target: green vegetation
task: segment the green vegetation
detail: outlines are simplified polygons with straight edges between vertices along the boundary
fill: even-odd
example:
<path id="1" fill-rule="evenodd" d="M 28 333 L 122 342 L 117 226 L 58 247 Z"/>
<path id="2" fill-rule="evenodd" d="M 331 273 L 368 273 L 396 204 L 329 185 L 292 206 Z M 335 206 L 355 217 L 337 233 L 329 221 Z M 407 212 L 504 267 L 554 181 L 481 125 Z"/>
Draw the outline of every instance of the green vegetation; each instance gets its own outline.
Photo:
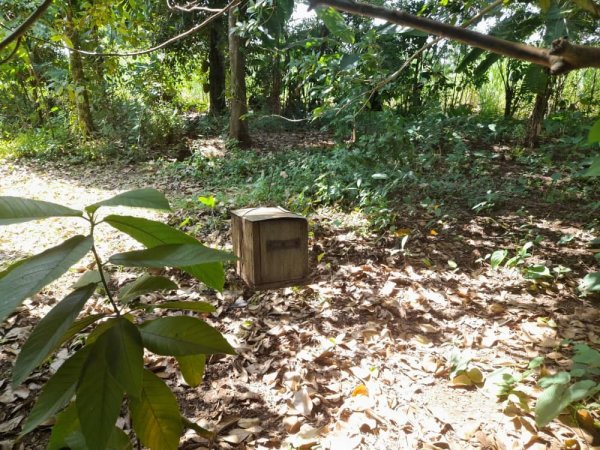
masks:
<path id="1" fill-rule="evenodd" d="M 85 333 L 85 344 L 72 355 L 45 384 L 23 427 L 22 434 L 28 433 L 57 413 L 48 448 L 60 448 L 76 446 L 92 449 L 131 448 L 128 436 L 115 425 L 125 396 L 137 436 L 144 446 L 157 450 L 176 449 L 184 424 L 176 399 L 164 382 L 144 366 L 144 349 L 160 355 L 170 355 L 177 358 L 184 378 L 191 386 L 197 386 L 202 378 L 207 354 L 235 352 L 218 331 L 199 319 L 185 316 L 164 317 L 142 320 L 143 312 L 164 309 L 211 313 L 215 308 L 204 302 L 175 301 L 152 304 L 138 302 L 140 297 L 153 291 L 177 289 L 177 285 L 167 277 L 143 275 L 113 293 L 110 284 L 110 272 L 117 266 L 159 268 L 166 266 L 179 267 L 215 289 L 222 289 L 224 282 L 222 262 L 234 258 L 230 254 L 205 247 L 194 238 L 159 222 L 129 216 L 111 215 L 99 219 L 97 213 L 100 208 L 120 206 L 169 210 L 169 204 L 163 195 L 151 189 L 141 189 L 124 193 L 86 207 L 84 211 L 74 210 L 57 204 L 15 197 L 0 197 L 0 226 L 53 217 L 81 217 L 90 223 L 89 236 L 78 235 L 44 252 L 16 262 L 0 273 L 0 289 L 5 293 L 0 308 L 0 320 L 6 319 L 23 301 L 62 275 L 89 252 L 93 253 L 96 269 L 87 272 L 72 286 L 73 290 L 40 321 L 22 347 L 13 371 L 12 384 L 17 387 L 41 364 L 61 347 Z M 117 254 L 110 257 L 108 266 L 97 253 L 93 230 L 102 223 L 107 224 L 141 242 L 148 249 Z M 112 313 L 77 316 L 101 286 Z"/>

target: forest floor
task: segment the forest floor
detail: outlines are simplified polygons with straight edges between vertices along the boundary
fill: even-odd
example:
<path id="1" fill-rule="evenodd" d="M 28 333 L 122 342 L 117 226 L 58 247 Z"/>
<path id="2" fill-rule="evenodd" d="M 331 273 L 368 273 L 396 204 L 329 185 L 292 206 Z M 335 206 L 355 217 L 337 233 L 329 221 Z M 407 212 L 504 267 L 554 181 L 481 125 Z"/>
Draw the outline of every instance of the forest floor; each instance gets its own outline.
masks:
<path id="1" fill-rule="evenodd" d="M 588 246 L 593 237 L 572 205 L 541 205 L 533 198 L 486 214 L 462 213 L 437 221 L 433 210 L 398 223 L 394 233 L 373 234 L 360 212 L 344 213 L 332 208 L 322 208 L 309 216 L 312 278 L 307 286 L 254 292 L 245 287 L 230 267 L 224 293 L 214 293 L 174 270 L 168 272 L 181 286 L 164 298 L 204 299 L 218 308 L 205 320 L 220 330 L 239 353 L 235 356 L 215 356 L 208 361 L 204 383 L 197 388 L 186 386 L 173 359 L 148 355 L 146 364 L 173 388 L 185 417 L 217 433 L 210 442 L 190 430 L 181 438 L 181 449 L 215 448 L 446 449 L 584 449 L 600 444 L 599 435 L 567 415 L 538 430 L 530 410 L 541 391 L 535 383 L 536 373 L 515 385 L 512 397 L 498 401 L 498 370 L 523 373 L 533 358 L 546 355 L 545 371 L 568 369 L 571 353 L 560 343 L 566 339 L 600 347 L 600 310 L 592 297 L 582 298 L 576 288 L 581 277 L 599 266 Z M 17 195 L 82 207 L 128 189 L 154 186 L 165 193 L 176 207 L 202 192 L 202 182 L 170 178 L 154 163 L 71 166 L 65 163 L 5 162 L 0 167 L 0 195 Z M 15 444 L 18 430 L 44 380 L 69 356 L 69 348 L 62 349 L 54 360 L 34 373 L 23 386 L 12 391 L 8 379 L 17 353 L 33 326 L 65 293 L 68 285 L 92 262 L 83 260 L 66 276 L 23 304 L 0 328 L 0 434 L 3 448 L 43 449 L 50 430 L 44 427 Z M 77 231 L 76 219 L 54 219 L 3 227 L 0 236 L 0 266 L 57 244 Z M 483 256 L 501 248 L 510 249 L 509 258 L 520 250 L 516 243 L 542 236 L 526 264 L 569 267 L 572 272 L 547 282 L 527 280 L 519 270 L 502 267 L 493 270 Z M 206 244 L 231 249 L 228 222 L 223 220 L 196 232 Z M 135 248 L 135 242 L 106 228 L 99 233 L 101 255 Z M 118 287 L 133 277 L 130 271 L 112 273 L 112 282 Z M 157 216 L 179 225 L 190 213 L 180 209 L 171 216 Z M 89 314 L 107 307 L 99 297 L 83 312 Z M 215 157 L 223 157 L 223 147 L 216 142 Z M 118 423 L 128 431 L 127 416 Z"/>

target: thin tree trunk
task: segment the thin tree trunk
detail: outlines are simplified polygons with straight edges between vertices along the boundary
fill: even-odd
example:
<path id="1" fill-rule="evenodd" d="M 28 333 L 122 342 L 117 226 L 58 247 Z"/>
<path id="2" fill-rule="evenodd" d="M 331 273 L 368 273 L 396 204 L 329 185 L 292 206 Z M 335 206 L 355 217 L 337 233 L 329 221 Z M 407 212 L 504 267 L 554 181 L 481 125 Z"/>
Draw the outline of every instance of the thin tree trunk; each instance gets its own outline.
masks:
<path id="1" fill-rule="evenodd" d="M 229 134 L 230 138 L 237 140 L 240 146 L 247 147 L 251 146 L 251 141 L 246 120 L 242 118 L 247 112 L 245 73 L 245 58 L 241 48 L 241 38 L 233 31 L 236 23 L 236 20 L 240 12 L 239 8 L 230 9 L 229 16 L 229 51 L 231 75 L 230 79 L 231 91 L 230 120 L 230 125 Z"/>
<path id="2" fill-rule="evenodd" d="M 544 90 L 536 94 L 534 106 L 528 125 L 528 131 L 526 139 L 526 143 L 529 148 L 533 148 L 536 147 L 539 141 L 539 136 L 542 128 L 542 124 L 548 110 L 548 105 L 552 92 L 552 78 L 548 76 Z"/>
<path id="3" fill-rule="evenodd" d="M 283 83 L 283 77 L 281 67 L 281 62 L 279 54 L 276 54 L 273 63 L 271 74 L 271 87 L 269 96 L 268 101 L 268 106 L 270 114 L 281 114 L 282 107 L 281 102 L 281 95 Z"/>
<path id="4" fill-rule="evenodd" d="M 89 93 L 87 87 L 84 73 L 82 56 L 77 52 L 69 51 L 69 60 L 70 72 L 74 87 L 74 100 L 77 112 L 79 128 L 85 137 L 92 134 L 95 128 L 93 122 L 89 97 Z M 80 43 L 79 34 L 75 28 L 73 18 L 74 14 L 73 1 L 69 0 L 66 9 L 66 35 L 69 39 L 71 44 L 74 49 L 81 49 Z"/>
<path id="5" fill-rule="evenodd" d="M 223 35 L 223 24 L 222 20 L 217 20 L 210 25 L 209 34 L 209 100 L 210 98 L 209 110 L 212 115 L 221 115 L 226 110 L 225 93 L 225 80 L 226 76 L 225 69 L 224 56 L 222 47 Z"/>

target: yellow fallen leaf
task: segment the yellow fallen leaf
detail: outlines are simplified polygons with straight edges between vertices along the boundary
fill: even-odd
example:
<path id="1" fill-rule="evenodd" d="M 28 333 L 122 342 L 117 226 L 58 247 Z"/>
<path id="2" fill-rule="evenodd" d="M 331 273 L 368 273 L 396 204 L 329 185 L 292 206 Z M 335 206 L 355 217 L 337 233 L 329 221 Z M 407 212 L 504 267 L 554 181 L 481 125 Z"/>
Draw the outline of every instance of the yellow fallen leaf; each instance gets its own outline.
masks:
<path id="1" fill-rule="evenodd" d="M 580 450 L 580 447 L 579 442 L 575 439 L 568 439 L 563 442 L 563 448 L 566 450 Z"/>
<path id="2" fill-rule="evenodd" d="M 479 384 L 483 383 L 483 375 L 479 369 L 477 368 L 472 368 L 467 371 L 467 375 L 471 381 L 475 384 Z"/>
<path id="3" fill-rule="evenodd" d="M 430 235 L 433 236 L 437 236 L 438 234 L 439 233 L 435 230 L 434 229 L 430 230 Z"/>
<path id="4" fill-rule="evenodd" d="M 576 416 L 578 424 L 583 428 L 589 431 L 593 431 L 595 428 L 595 423 L 594 419 L 588 410 L 582 409 L 577 411 Z"/>
<path id="5" fill-rule="evenodd" d="M 454 387 L 465 387 L 472 386 L 473 382 L 466 373 L 460 373 L 462 374 L 458 375 L 451 380 L 450 385 Z"/>
<path id="6" fill-rule="evenodd" d="M 352 392 L 351 396 L 354 397 L 361 395 L 364 396 L 368 396 L 368 391 L 367 387 L 364 384 L 360 384 L 354 388 Z"/>
<path id="7" fill-rule="evenodd" d="M 411 230 L 407 228 L 401 228 L 403 229 L 399 229 L 394 232 L 395 236 L 399 237 L 403 237 L 411 234 Z"/>
<path id="8" fill-rule="evenodd" d="M 431 344 L 431 340 L 427 337 L 423 335 L 419 334 L 413 335 L 416 342 L 422 345 L 429 345 Z"/>

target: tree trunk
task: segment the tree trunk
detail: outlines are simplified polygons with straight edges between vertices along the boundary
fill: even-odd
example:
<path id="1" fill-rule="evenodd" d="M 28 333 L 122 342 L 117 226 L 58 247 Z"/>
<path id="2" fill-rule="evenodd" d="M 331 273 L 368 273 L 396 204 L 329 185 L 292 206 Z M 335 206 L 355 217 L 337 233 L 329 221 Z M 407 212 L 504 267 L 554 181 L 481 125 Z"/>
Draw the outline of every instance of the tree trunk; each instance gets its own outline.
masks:
<path id="1" fill-rule="evenodd" d="M 224 56 L 222 48 L 223 34 L 223 22 L 219 19 L 212 23 L 209 30 L 209 97 L 210 101 L 209 108 L 210 114 L 215 115 L 221 115 L 226 110 L 225 93 L 225 81 L 226 75 L 225 71 Z"/>
<path id="2" fill-rule="evenodd" d="M 283 77 L 281 67 L 281 62 L 279 54 L 276 54 L 273 63 L 271 74 L 271 87 L 269 96 L 268 101 L 268 109 L 271 114 L 281 114 L 282 109 L 281 100 L 281 94 L 283 83 Z"/>
<path id="3" fill-rule="evenodd" d="M 241 38 L 233 31 L 240 11 L 238 7 L 229 10 L 229 50 L 231 77 L 230 83 L 231 87 L 230 124 L 229 137 L 238 141 L 240 147 L 249 147 L 251 143 L 246 120 L 241 117 L 247 113 L 245 73 L 245 58 L 241 48 Z"/>
<path id="4" fill-rule="evenodd" d="M 87 89 L 83 66 L 83 61 L 81 56 L 78 52 L 69 51 L 69 61 L 70 73 L 74 87 L 74 100 L 77 112 L 79 128 L 84 136 L 88 136 L 92 134 L 95 128 L 93 123 L 88 89 Z M 73 1 L 69 0 L 67 5 L 66 24 L 65 34 L 69 39 L 71 44 L 74 49 L 80 49 L 80 44 L 79 33 L 75 28 L 73 18 L 74 14 Z"/>
<path id="5" fill-rule="evenodd" d="M 514 93 L 514 89 L 509 85 L 511 84 L 507 83 L 505 85 L 505 99 L 504 118 L 512 118 L 512 117 L 514 113 L 513 107 Z"/>
<path id="6" fill-rule="evenodd" d="M 542 128 L 542 124 L 548 109 L 548 105 L 552 92 L 552 78 L 548 75 L 544 90 L 536 94 L 533 110 L 529 120 L 526 140 L 526 144 L 529 148 L 533 148 L 537 146 L 539 139 L 539 135 Z"/>

